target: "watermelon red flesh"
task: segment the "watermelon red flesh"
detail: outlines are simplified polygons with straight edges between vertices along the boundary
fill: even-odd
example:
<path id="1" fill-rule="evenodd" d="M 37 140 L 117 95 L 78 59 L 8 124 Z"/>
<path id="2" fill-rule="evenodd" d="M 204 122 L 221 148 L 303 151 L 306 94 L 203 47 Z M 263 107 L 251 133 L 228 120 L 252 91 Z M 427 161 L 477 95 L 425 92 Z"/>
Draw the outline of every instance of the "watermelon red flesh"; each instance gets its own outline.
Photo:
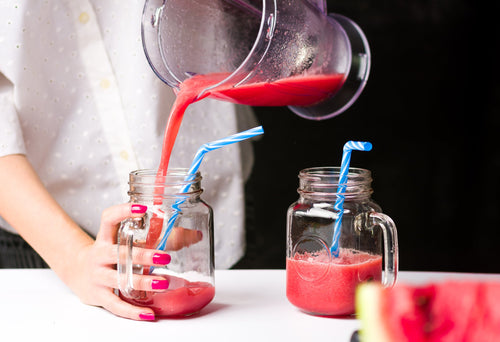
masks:
<path id="1" fill-rule="evenodd" d="M 480 286 L 478 292 L 476 308 L 483 308 L 481 311 L 476 313 L 477 317 L 481 317 L 481 319 L 476 319 L 473 321 L 464 341 L 500 341 L 500 284 L 496 286 Z"/>
<path id="2" fill-rule="evenodd" d="M 410 339 L 415 342 L 422 342 L 427 341 L 427 336 L 426 332 L 429 328 L 427 315 L 426 311 L 430 301 L 434 294 L 433 288 L 424 288 L 420 289 L 402 285 L 390 291 L 385 290 L 380 294 L 385 293 L 386 299 L 381 301 L 381 315 L 386 318 L 385 328 L 391 332 L 387 335 L 390 335 L 394 341 L 406 341 Z"/>
<path id="3" fill-rule="evenodd" d="M 392 289 L 383 289 L 379 286 L 379 291 L 369 291 L 381 297 L 371 303 L 376 303 L 380 308 L 370 311 L 379 313 L 375 319 L 376 323 L 383 331 L 382 335 L 390 336 L 390 342 L 401 342 L 405 341 L 414 342 L 462 342 L 477 342 L 500 341 L 500 282 L 467 282 L 450 281 L 418 287 L 405 285 L 398 285 Z M 362 326 L 374 327 L 373 321 L 366 324 L 362 321 L 373 319 L 360 311 Z M 370 337 L 368 330 L 363 336 L 362 341 L 378 341 L 378 339 Z M 359 293 L 364 300 L 371 302 L 370 298 L 362 294 L 363 290 L 361 287 Z M 359 303 L 358 307 L 361 311 L 370 303 Z"/>
<path id="4" fill-rule="evenodd" d="M 435 294 L 432 300 L 432 305 L 427 312 L 429 328 L 428 341 L 435 341 L 449 342 L 466 341 L 465 337 L 471 329 L 470 325 L 479 320 L 483 320 L 483 312 L 487 307 L 489 303 L 479 303 L 478 299 L 480 295 L 483 284 L 475 282 L 466 282 L 458 283 L 450 282 L 439 286 L 434 284 Z"/>

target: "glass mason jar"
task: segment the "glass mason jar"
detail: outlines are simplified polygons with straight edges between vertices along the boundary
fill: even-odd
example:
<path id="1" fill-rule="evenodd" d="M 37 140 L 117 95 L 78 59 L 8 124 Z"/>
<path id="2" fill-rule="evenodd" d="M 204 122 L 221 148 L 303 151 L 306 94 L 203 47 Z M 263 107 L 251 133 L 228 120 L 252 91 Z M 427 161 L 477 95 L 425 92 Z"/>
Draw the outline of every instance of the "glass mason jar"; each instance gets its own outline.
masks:
<path id="1" fill-rule="evenodd" d="M 300 185 L 298 189 L 299 199 L 289 207 L 287 214 L 287 260 L 286 264 L 287 284 L 287 299 L 294 305 L 305 312 L 318 315 L 352 315 L 355 310 L 354 300 L 356 287 L 362 282 L 371 281 L 380 281 L 386 286 L 392 286 L 396 281 L 398 266 L 398 248 L 396 228 L 391 218 L 381 213 L 381 207 L 372 201 L 371 172 L 365 169 L 349 168 L 348 178 L 344 195 L 343 213 L 335 209 L 338 194 L 340 167 L 318 167 L 305 169 L 299 172 Z M 334 244 L 334 232 L 336 228 L 340 230 L 338 245 Z"/>
<path id="2" fill-rule="evenodd" d="M 119 289 L 121 298 L 135 305 L 151 307 L 157 316 L 183 316 L 195 314 L 212 301 L 215 294 L 214 281 L 213 216 L 212 208 L 199 197 L 202 193 L 200 172 L 190 176 L 187 169 L 170 169 L 166 176 L 158 177 L 155 170 L 140 170 L 131 172 L 129 176 L 129 190 L 130 202 L 147 206 L 147 211 L 143 218 L 130 218 L 122 222 L 118 234 L 118 244 L 119 248 L 118 259 Z M 166 250 L 172 259 L 168 265 L 151 267 L 133 264 L 132 251 L 134 247 Z M 164 292 L 140 291 L 134 289 L 132 279 L 135 274 L 151 274 L 164 277 L 169 281 L 169 288 Z"/>

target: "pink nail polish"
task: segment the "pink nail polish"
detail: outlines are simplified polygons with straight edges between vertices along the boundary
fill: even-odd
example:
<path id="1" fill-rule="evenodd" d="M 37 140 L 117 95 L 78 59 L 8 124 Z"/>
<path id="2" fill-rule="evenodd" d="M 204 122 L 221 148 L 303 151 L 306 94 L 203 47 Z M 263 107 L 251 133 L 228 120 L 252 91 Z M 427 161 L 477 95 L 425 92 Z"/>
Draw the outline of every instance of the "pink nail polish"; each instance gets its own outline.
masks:
<path id="1" fill-rule="evenodd" d="M 140 319 L 142 320 L 146 320 L 150 321 L 155 320 L 155 315 L 152 313 L 141 313 L 139 316 Z"/>
<path id="2" fill-rule="evenodd" d="M 169 254 L 161 253 L 155 253 L 153 256 L 153 263 L 157 265 L 166 265 L 170 263 L 171 259 L 170 255 Z"/>
<path id="3" fill-rule="evenodd" d="M 170 283 L 166 280 L 165 279 L 161 280 L 156 280 L 156 279 L 152 281 L 152 285 L 151 286 L 153 290 L 165 290 L 168 288 L 169 284 Z"/>
<path id="4" fill-rule="evenodd" d="M 139 204 L 133 204 L 131 207 L 131 212 L 134 213 L 145 213 L 147 210 L 147 206 Z"/>

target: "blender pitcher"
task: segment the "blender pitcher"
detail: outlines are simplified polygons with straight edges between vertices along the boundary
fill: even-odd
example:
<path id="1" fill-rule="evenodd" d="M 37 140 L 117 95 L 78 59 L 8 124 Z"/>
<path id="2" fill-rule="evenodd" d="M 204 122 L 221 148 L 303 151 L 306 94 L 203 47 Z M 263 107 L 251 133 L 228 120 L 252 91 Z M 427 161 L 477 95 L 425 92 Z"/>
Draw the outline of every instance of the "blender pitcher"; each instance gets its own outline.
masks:
<path id="1" fill-rule="evenodd" d="M 161 80 L 178 91 L 182 82 L 195 76 L 208 76 L 211 80 L 197 97 L 201 98 L 207 96 L 237 103 L 258 106 L 288 106 L 295 113 L 302 117 L 317 120 L 326 119 L 342 113 L 358 98 L 366 83 L 370 68 L 370 52 L 368 43 L 361 29 L 352 20 L 337 14 L 326 14 L 326 4 L 323 0 L 146 0 L 142 22 L 142 34 L 144 50 L 151 67 Z M 216 93 L 221 87 L 225 89 L 224 94 Z"/>

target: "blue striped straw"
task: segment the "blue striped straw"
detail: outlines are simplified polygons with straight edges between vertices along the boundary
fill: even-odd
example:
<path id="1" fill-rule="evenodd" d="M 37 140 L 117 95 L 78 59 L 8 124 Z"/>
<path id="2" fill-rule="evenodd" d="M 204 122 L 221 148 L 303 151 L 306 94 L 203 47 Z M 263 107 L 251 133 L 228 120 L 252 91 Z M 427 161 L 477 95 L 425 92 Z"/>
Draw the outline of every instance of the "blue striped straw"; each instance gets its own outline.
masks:
<path id="1" fill-rule="evenodd" d="M 222 139 L 207 143 L 201 146 L 197 152 L 188 171 L 188 173 L 184 181 L 189 182 L 194 178 L 206 153 L 228 145 L 248 139 L 264 133 L 262 126 L 260 126 L 238 133 Z M 181 210 L 179 206 L 186 201 L 186 197 L 178 200 L 172 205 L 173 211 L 172 216 L 168 219 L 167 226 L 165 233 L 157 248 L 159 250 L 164 250 L 166 245 L 167 240 L 173 228 L 173 226 Z M 180 193 L 186 193 L 192 184 L 187 183 L 180 191 Z"/>
<path id="2" fill-rule="evenodd" d="M 332 255 L 338 258 L 339 252 L 339 239 L 341 231 L 341 226 L 344 209 L 343 206 L 345 199 L 344 194 L 347 186 L 349 166 L 350 164 L 352 150 L 365 151 L 369 151 L 373 148 L 371 142 L 349 141 L 344 144 L 339 178 L 336 196 L 336 201 L 333 208 L 338 212 L 334 227 L 333 243 L 330 249 Z"/>

